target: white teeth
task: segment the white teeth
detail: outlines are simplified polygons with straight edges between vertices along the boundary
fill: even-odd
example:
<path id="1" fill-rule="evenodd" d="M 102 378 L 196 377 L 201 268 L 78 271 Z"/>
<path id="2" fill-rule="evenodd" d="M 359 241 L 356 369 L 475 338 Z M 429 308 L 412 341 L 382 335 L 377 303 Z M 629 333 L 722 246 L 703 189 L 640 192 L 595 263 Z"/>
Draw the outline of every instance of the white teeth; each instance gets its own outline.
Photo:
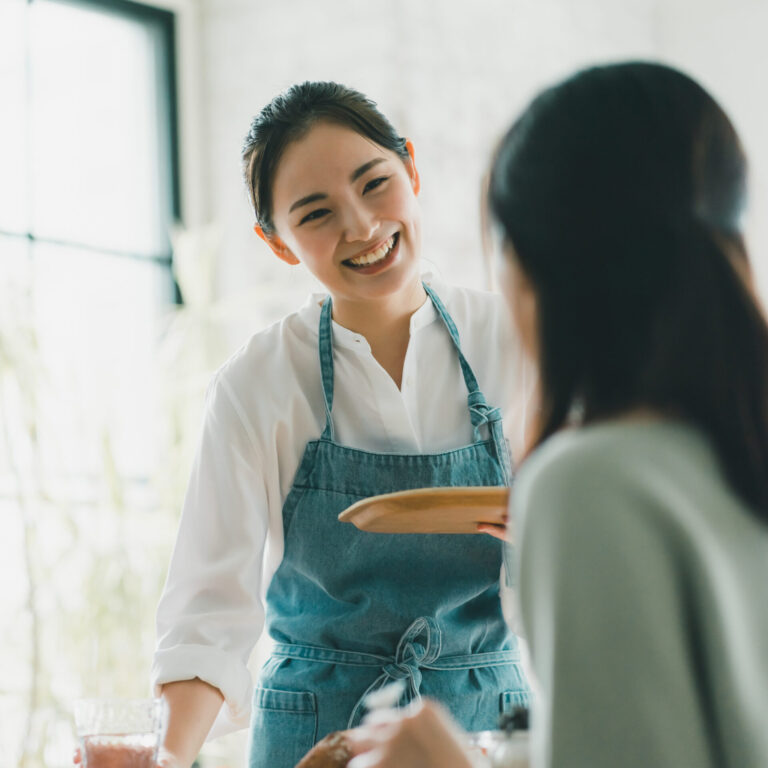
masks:
<path id="1" fill-rule="evenodd" d="M 376 250 L 355 258 L 347 260 L 352 264 L 356 266 L 361 266 L 373 264 L 381 260 L 387 256 L 393 247 L 395 239 L 393 236 Z"/>

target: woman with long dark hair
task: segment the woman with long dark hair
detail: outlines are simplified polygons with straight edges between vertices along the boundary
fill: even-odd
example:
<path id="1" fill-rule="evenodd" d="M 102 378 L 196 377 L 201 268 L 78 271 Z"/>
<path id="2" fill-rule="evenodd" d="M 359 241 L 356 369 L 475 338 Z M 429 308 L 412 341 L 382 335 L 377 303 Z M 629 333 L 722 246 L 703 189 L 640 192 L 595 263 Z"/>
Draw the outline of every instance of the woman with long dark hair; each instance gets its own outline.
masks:
<path id="1" fill-rule="evenodd" d="M 539 370 L 540 410 L 513 494 L 514 535 L 520 549 L 520 611 L 538 690 L 533 712 L 533 766 L 677 766 L 757 768 L 768 764 L 768 590 L 768 328 L 753 289 L 741 228 L 746 186 L 746 159 L 732 124 L 711 96 L 688 76 L 658 64 L 629 63 L 588 69 L 539 95 L 504 137 L 492 166 L 488 205 L 502 237 L 501 281 L 527 351 Z M 357 751 L 368 751 L 365 766 L 468 765 L 458 746 L 446 757 L 449 735 L 431 705 L 409 718 L 356 735 Z M 406 745 L 419 743 L 418 761 Z"/>
<path id="2" fill-rule="evenodd" d="M 451 287 L 421 270 L 420 182 L 412 146 L 365 95 L 335 82 L 306 82 L 279 94 L 253 119 L 243 147 L 243 169 L 258 234 L 282 262 L 306 268 L 325 288 L 276 324 L 255 334 L 216 374 L 208 391 L 203 428 L 168 578 L 158 610 L 158 645 L 151 676 L 170 707 L 165 766 L 188 768 L 220 710 L 251 729 L 249 768 L 292 768 L 319 738 L 359 723 L 368 695 L 392 680 L 403 681 L 402 704 L 424 693 L 444 702 L 465 728 L 493 728 L 500 713 L 530 699 L 516 638 L 504 621 L 498 593 L 503 544 L 487 536 L 373 534 L 338 521 L 339 512 L 363 497 L 426 486 L 509 485 L 512 469 L 503 424 L 516 375 L 510 355 L 485 355 L 488 344 L 509 349 L 512 331 L 502 299 L 487 292 Z M 275 643 L 254 689 L 246 662 L 263 628 Z"/>

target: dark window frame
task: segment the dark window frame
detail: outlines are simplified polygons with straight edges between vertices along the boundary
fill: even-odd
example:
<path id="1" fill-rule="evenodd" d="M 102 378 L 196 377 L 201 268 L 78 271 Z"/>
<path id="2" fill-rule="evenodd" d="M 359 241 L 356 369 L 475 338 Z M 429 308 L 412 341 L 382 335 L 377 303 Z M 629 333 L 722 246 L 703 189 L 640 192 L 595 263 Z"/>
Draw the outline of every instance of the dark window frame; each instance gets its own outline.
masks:
<path id="1" fill-rule="evenodd" d="M 163 162 L 167 164 L 167 174 L 171 221 L 169 225 L 183 223 L 180 166 L 178 107 L 178 83 L 176 61 L 176 14 L 172 11 L 128 0 L 47 0 L 58 4 L 91 8 L 155 27 L 158 35 L 160 64 L 157 83 L 158 101 L 158 125 L 162 142 Z M 32 244 L 38 242 L 93 251 L 109 255 L 151 261 L 168 268 L 172 280 L 173 256 L 170 241 L 167 252 L 150 256 L 97 246 L 72 240 L 39 237 L 29 228 L 26 232 L 0 230 L 0 236 L 11 238 L 24 238 Z M 181 303 L 179 288 L 173 280 L 176 303 Z M 37 0 L 26 0 L 27 7 L 33 5 Z M 29 48 L 25 56 L 29 57 Z"/>

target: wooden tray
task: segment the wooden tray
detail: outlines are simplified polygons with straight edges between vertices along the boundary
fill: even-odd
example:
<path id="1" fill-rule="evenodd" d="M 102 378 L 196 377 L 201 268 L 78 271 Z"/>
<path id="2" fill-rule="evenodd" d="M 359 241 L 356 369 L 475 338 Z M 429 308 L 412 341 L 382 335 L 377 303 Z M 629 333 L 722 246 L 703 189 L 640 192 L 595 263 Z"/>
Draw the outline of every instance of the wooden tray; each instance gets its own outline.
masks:
<path id="1" fill-rule="evenodd" d="M 341 522 L 350 522 L 363 531 L 386 533 L 478 533 L 477 523 L 503 524 L 506 520 L 509 495 L 509 489 L 505 487 L 443 487 L 417 489 L 369 497 L 354 504 L 338 515 Z"/>

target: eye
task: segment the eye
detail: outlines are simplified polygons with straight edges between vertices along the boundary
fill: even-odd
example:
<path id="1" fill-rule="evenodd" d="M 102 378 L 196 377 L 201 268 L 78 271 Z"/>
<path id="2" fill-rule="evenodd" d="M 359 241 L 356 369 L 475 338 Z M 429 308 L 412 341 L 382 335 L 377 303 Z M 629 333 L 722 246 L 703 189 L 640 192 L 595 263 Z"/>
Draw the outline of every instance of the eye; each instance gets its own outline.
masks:
<path id="1" fill-rule="evenodd" d="M 381 176 L 383 177 L 378 177 L 366 183 L 362 193 L 364 194 L 375 189 L 381 185 L 391 177 L 387 176 Z"/>
<path id="2" fill-rule="evenodd" d="M 320 219 L 330 212 L 329 209 L 315 209 L 306 215 L 300 220 L 299 225 L 300 226 L 308 222 Z"/>

